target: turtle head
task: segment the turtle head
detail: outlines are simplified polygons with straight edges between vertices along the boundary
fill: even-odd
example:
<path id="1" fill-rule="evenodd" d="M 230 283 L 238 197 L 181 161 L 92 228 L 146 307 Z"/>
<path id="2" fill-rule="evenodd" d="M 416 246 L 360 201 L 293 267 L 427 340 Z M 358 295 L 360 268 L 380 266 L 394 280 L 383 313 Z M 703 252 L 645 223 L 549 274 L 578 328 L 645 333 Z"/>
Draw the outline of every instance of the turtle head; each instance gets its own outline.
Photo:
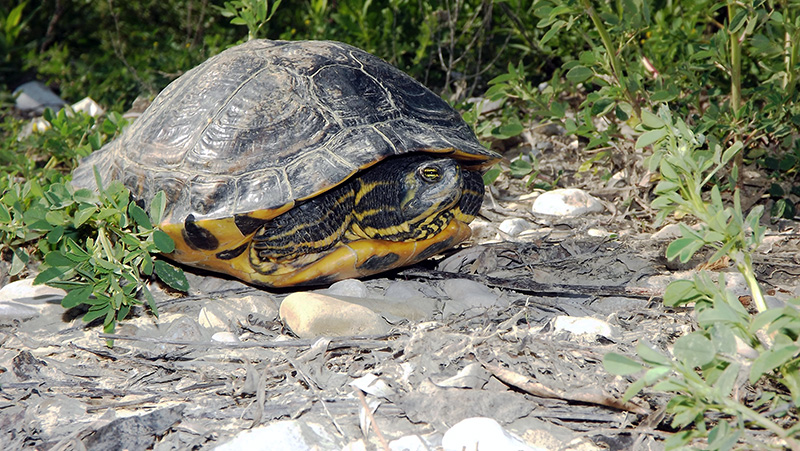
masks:
<path id="1" fill-rule="evenodd" d="M 468 177 L 457 161 L 451 158 L 435 158 L 424 154 L 400 157 L 385 161 L 362 174 L 355 196 L 352 229 L 358 237 L 400 241 L 418 240 L 430 238 L 445 228 L 454 217 L 465 218 L 460 212 L 460 203 L 465 195 L 465 181 Z"/>
<path id="2" fill-rule="evenodd" d="M 452 208 L 458 201 L 461 195 L 463 180 L 461 169 L 456 161 L 452 159 L 429 159 L 424 157 L 420 160 L 413 159 L 406 162 L 408 167 L 398 167 L 399 172 L 406 174 L 397 184 L 399 204 L 399 209 L 404 221 L 412 225 L 418 224 L 430 217 Z"/>

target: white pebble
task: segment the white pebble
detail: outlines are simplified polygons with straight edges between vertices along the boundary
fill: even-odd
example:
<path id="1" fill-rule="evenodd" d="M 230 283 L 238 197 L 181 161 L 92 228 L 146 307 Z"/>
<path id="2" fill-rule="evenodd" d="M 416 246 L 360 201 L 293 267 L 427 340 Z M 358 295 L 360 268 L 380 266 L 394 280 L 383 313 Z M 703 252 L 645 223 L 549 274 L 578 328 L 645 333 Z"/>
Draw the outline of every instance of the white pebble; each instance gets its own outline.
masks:
<path id="1" fill-rule="evenodd" d="M 333 439 L 320 425 L 310 424 L 296 420 L 277 421 L 267 426 L 255 428 L 241 432 L 228 442 L 216 447 L 216 451 L 256 451 L 281 450 L 308 451 L 322 449 L 338 449 Z"/>
<path id="2" fill-rule="evenodd" d="M 213 334 L 211 338 L 214 341 L 225 343 L 236 343 L 240 342 L 239 338 L 231 332 L 218 332 Z"/>
<path id="3" fill-rule="evenodd" d="M 482 417 L 475 417 L 463 420 L 452 427 L 443 435 L 442 444 L 444 451 L 478 450 L 483 451 L 547 451 L 542 448 L 535 448 L 528 445 L 519 437 L 507 431 L 494 419 Z"/>
<path id="4" fill-rule="evenodd" d="M 427 442 L 421 437 L 417 435 L 408 435 L 389 442 L 389 449 L 392 451 L 428 451 L 437 448 L 430 443 Z"/>
<path id="5" fill-rule="evenodd" d="M 498 228 L 499 230 L 509 236 L 514 237 L 519 236 L 523 232 L 531 229 L 532 227 L 531 223 L 522 218 L 512 218 L 502 221 Z"/>
<path id="6" fill-rule="evenodd" d="M 553 321 L 553 326 L 555 331 L 566 331 L 576 335 L 586 335 L 592 337 L 599 335 L 606 337 L 612 337 L 614 332 L 610 324 L 604 321 L 590 317 L 574 317 L 561 315 L 556 317 Z"/>
<path id="7" fill-rule="evenodd" d="M 605 208 L 600 201 L 581 189 L 557 189 L 541 194 L 534 202 L 532 208 L 532 213 L 546 215 L 574 217 L 596 212 L 602 212 Z"/>

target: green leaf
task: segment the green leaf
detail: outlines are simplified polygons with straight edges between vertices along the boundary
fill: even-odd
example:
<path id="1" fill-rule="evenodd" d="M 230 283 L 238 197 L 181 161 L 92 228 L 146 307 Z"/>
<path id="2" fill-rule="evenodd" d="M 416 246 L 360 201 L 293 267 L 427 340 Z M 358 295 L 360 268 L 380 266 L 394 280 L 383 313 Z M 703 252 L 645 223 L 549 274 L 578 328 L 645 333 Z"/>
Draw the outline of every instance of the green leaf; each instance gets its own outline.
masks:
<path id="1" fill-rule="evenodd" d="M 44 270 L 37 275 L 34 280 L 34 284 L 41 284 L 46 283 L 52 281 L 56 279 L 63 279 L 63 277 L 68 271 L 67 269 L 55 267 L 51 267 Z"/>
<path id="2" fill-rule="evenodd" d="M 160 224 L 162 220 L 165 211 L 166 203 L 166 197 L 164 191 L 159 191 L 153 198 L 150 203 L 149 212 L 150 218 L 153 224 Z"/>
<path id="3" fill-rule="evenodd" d="M 574 66 L 567 72 L 566 77 L 570 82 L 576 83 L 580 83 L 585 81 L 592 77 L 594 74 L 592 70 L 584 66 Z"/>
<path id="4" fill-rule="evenodd" d="M 667 438 L 664 443 L 664 448 L 670 450 L 681 449 L 691 441 L 695 430 L 690 429 L 688 430 L 678 431 Z"/>
<path id="5" fill-rule="evenodd" d="M 64 233 L 65 229 L 63 226 L 55 226 L 46 236 L 47 242 L 51 244 L 56 244 L 62 237 Z"/>
<path id="6" fill-rule="evenodd" d="M 89 310 L 82 319 L 84 322 L 88 323 L 96 319 L 107 315 L 111 310 L 111 305 L 107 303 L 105 304 L 101 304 L 91 308 Z"/>
<path id="7" fill-rule="evenodd" d="M 759 330 L 772 323 L 777 319 L 787 313 L 786 309 L 772 308 L 764 311 L 758 314 L 752 321 L 750 325 L 750 331 L 754 333 L 754 332 Z"/>
<path id="8" fill-rule="evenodd" d="M 729 397 L 734 387 L 741 365 L 735 362 L 728 365 L 714 384 L 714 388 L 721 397 Z"/>
<path id="9" fill-rule="evenodd" d="M 6 34 L 11 34 L 12 30 L 18 26 L 21 19 L 23 10 L 26 5 L 27 1 L 23 1 L 11 10 L 6 18 L 5 28 Z"/>
<path id="10" fill-rule="evenodd" d="M 641 113 L 642 124 L 651 129 L 657 129 L 664 128 L 666 124 L 660 117 L 653 113 L 647 110 L 642 110 Z"/>
<path id="11" fill-rule="evenodd" d="M 594 116 L 603 116 L 607 114 L 612 110 L 615 105 L 614 100 L 606 97 L 599 99 L 592 105 L 591 110 L 591 114 Z"/>
<path id="12" fill-rule="evenodd" d="M 504 124 L 497 128 L 497 137 L 504 139 L 516 136 L 520 134 L 524 131 L 524 127 L 521 123 L 517 122 L 516 123 L 512 122 L 513 123 Z"/>
<path id="13" fill-rule="evenodd" d="M 737 141 L 727 149 L 723 152 L 721 163 L 724 164 L 731 160 L 743 147 L 743 143 L 741 141 Z"/>
<path id="14" fill-rule="evenodd" d="M 788 362 L 798 355 L 800 349 L 796 344 L 791 344 L 775 349 L 771 349 L 766 351 L 761 354 L 754 360 L 751 368 L 749 380 L 751 384 L 755 384 L 762 375 Z"/>
<path id="15" fill-rule="evenodd" d="M 650 100 L 653 102 L 669 102 L 673 100 L 678 97 L 679 93 L 678 89 L 676 87 L 675 89 L 657 90 L 652 96 L 651 94 Z M 671 85 L 670 88 L 674 88 Z M 644 114 L 644 110 L 642 113 Z"/>
<path id="16" fill-rule="evenodd" d="M 681 188 L 679 184 L 673 181 L 669 180 L 661 180 L 656 186 L 653 193 L 661 194 L 669 192 L 674 192 Z"/>
<path id="17" fill-rule="evenodd" d="M 485 172 L 482 177 L 484 185 L 490 185 L 496 181 L 498 177 L 503 173 L 499 165 L 495 165 Z"/>
<path id="18" fill-rule="evenodd" d="M 630 114 L 622 109 L 619 105 L 616 105 L 614 109 L 615 111 L 615 116 L 618 120 L 622 121 L 626 121 L 630 118 Z"/>
<path id="19" fill-rule="evenodd" d="M 99 133 L 94 133 L 90 135 L 88 140 L 92 150 L 96 150 L 100 149 L 102 145 L 101 136 Z"/>
<path id="20" fill-rule="evenodd" d="M 550 106 L 549 113 L 551 117 L 556 118 L 564 118 L 566 112 L 567 104 L 560 102 L 553 102 Z"/>
<path id="21" fill-rule="evenodd" d="M 530 162 L 522 158 L 518 158 L 510 162 L 509 166 L 510 170 L 510 175 L 514 178 L 521 178 L 530 173 L 534 169 Z"/>
<path id="22" fill-rule="evenodd" d="M 69 291 L 66 296 L 62 299 L 61 303 L 62 307 L 67 309 L 75 307 L 79 305 L 87 303 L 89 297 L 92 293 L 93 289 L 92 285 L 87 284 Z"/>
<path id="23" fill-rule="evenodd" d="M 159 229 L 155 229 L 153 233 L 153 239 L 156 246 L 160 252 L 167 254 L 172 253 L 175 249 L 175 244 L 172 238 L 168 234 L 163 231 Z"/>
<path id="24" fill-rule="evenodd" d="M 128 314 L 131 308 L 131 306 L 126 304 L 126 305 L 121 306 L 117 312 L 116 316 L 116 320 L 118 321 L 122 321 Z"/>
<path id="25" fill-rule="evenodd" d="M 1 203 L 0 204 L 0 223 L 10 223 L 11 221 L 11 217 L 10 212 L 6 206 Z"/>
<path id="26" fill-rule="evenodd" d="M 44 261 L 48 265 L 52 267 L 71 267 L 75 266 L 75 262 L 69 258 L 60 251 L 54 251 L 45 255 Z"/>
<path id="27" fill-rule="evenodd" d="M 656 367 L 649 369 L 642 378 L 648 385 L 655 383 L 660 380 L 665 376 L 672 372 L 672 368 L 665 366 L 656 366 Z"/>
<path id="28" fill-rule="evenodd" d="M 668 132 L 664 127 L 659 129 L 649 130 L 638 137 L 635 146 L 636 149 L 640 149 L 653 144 L 653 143 L 657 142 L 667 136 Z"/>
<path id="29" fill-rule="evenodd" d="M 679 392 L 687 390 L 687 384 L 682 380 L 675 378 L 670 378 L 662 380 L 653 386 L 653 389 L 660 391 L 673 392 Z"/>
<path id="30" fill-rule="evenodd" d="M 155 273 L 160 279 L 170 287 L 179 291 L 187 292 L 189 288 L 188 282 L 183 271 L 162 260 L 155 260 Z"/>
<path id="31" fill-rule="evenodd" d="M 728 324 L 718 322 L 713 325 L 710 330 L 711 338 L 717 352 L 720 353 L 734 354 L 736 351 L 736 338 L 732 328 Z"/>
<path id="32" fill-rule="evenodd" d="M 140 265 L 141 272 L 147 275 L 151 275 L 154 269 L 154 263 L 153 258 L 148 254 L 146 253 L 142 255 L 142 261 Z"/>
<path id="33" fill-rule="evenodd" d="M 51 210 L 46 213 L 45 218 L 48 223 L 53 226 L 56 226 L 65 224 L 67 219 L 65 213 L 59 210 Z"/>
<path id="34" fill-rule="evenodd" d="M 142 292 L 147 302 L 147 304 L 154 316 L 158 317 L 158 313 L 157 306 L 153 297 L 147 286 L 143 286 Z"/>
<path id="35" fill-rule="evenodd" d="M 133 202 L 131 202 L 128 207 L 128 212 L 130 216 L 135 222 L 137 224 L 147 229 L 153 229 L 152 224 L 148 216 L 142 208 L 137 205 Z"/>
<path id="36" fill-rule="evenodd" d="M 628 387 L 623 395 L 622 401 L 625 402 L 629 401 L 640 392 L 646 385 L 644 378 L 637 380 Z"/>
<path id="37" fill-rule="evenodd" d="M 73 219 L 73 227 L 78 228 L 86 222 L 97 210 L 96 206 L 91 204 L 82 204 L 76 212 Z"/>
<path id="38" fill-rule="evenodd" d="M 26 266 L 30 258 L 27 254 L 24 249 L 18 248 L 13 249 L 12 263 L 9 269 L 9 275 L 15 276 L 21 272 Z"/>
<path id="39" fill-rule="evenodd" d="M 668 245 L 666 252 L 666 256 L 669 261 L 673 261 L 676 257 L 680 257 L 680 262 L 685 263 L 690 260 L 694 253 L 703 247 L 705 243 L 702 241 L 692 237 L 680 238 L 675 240 Z"/>
<path id="40" fill-rule="evenodd" d="M 671 360 L 666 356 L 657 351 L 650 346 L 650 344 L 645 341 L 640 341 L 637 345 L 636 349 L 637 353 L 642 360 L 651 365 L 666 366 L 671 366 Z"/>
<path id="41" fill-rule="evenodd" d="M 721 421 L 709 432 L 708 437 L 709 445 L 708 449 L 713 450 L 733 450 L 742 433 L 742 428 L 732 428 L 727 421 Z"/>
<path id="42" fill-rule="evenodd" d="M 676 357 L 685 364 L 691 368 L 704 366 L 712 361 L 716 355 L 714 346 L 708 338 L 699 333 L 695 332 L 681 337 L 676 340 L 674 346 L 673 351 Z"/>
<path id="43" fill-rule="evenodd" d="M 622 376 L 632 374 L 640 371 L 644 368 L 642 364 L 626 356 L 612 352 L 611 353 L 605 354 L 603 358 L 603 364 L 606 371 L 612 374 Z"/>

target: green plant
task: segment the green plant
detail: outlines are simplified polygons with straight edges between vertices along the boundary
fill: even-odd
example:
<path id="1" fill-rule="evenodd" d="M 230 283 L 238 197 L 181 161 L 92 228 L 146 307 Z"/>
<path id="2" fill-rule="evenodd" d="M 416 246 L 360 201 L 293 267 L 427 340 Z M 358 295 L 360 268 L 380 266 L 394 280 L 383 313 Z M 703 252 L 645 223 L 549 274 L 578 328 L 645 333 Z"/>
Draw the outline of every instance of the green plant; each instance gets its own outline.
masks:
<path id="1" fill-rule="evenodd" d="M 189 288 L 182 272 L 162 260 L 154 260 L 154 254 L 172 252 L 175 244 L 168 235 L 154 226 L 161 220 L 166 205 L 163 193 L 157 194 L 147 214 L 130 198 L 130 192 L 118 182 L 112 182 L 106 189 L 100 188 L 98 194 L 86 189 L 73 189 L 69 183 L 53 183 L 45 191 L 33 181 L 11 186 L 0 199 L 0 245 L 13 251 L 12 274 L 18 273 L 30 257 L 19 250 L 26 246 L 32 246 L 43 255 L 43 263 L 34 281 L 67 290 L 67 294 L 61 303 L 66 309 L 85 304 L 89 308 L 83 318 L 86 322 L 103 317 L 104 332 L 113 333 L 116 323 L 126 316 L 132 306 L 142 304 L 142 296 L 152 311 L 157 314 L 153 299 L 146 285 L 147 277 L 155 275 L 174 289 L 185 291 Z M 35 198 L 24 208 L 24 200 Z"/>
<path id="2" fill-rule="evenodd" d="M 673 118 L 668 108 L 662 107 L 657 115 L 642 111 L 644 131 L 637 141 L 637 147 L 654 146 L 654 152 L 649 162 L 651 170 L 658 170 L 663 178 L 655 188 L 656 198 L 651 205 L 659 209 L 658 218 L 662 219 L 670 214 L 690 214 L 702 221 L 696 230 L 680 224 L 682 236 L 667 247 L 667 258 L 688 261 L 696 251 L 707 245 L 717 249 L 709 261 L 728 257 L 745 278 L 758 314 L 752 317 L 736 296 L 726 289 L 723 277 L 716 284 L 707 272 L 699 272 L 693 279 L 672 282 L 665 291 L 664 304 L 670 306 L 694 304 L 700 329 L 676 339 L 671 357 L 654 349 L 649 343 L 640 342 L 636 350 L 641 362 L 613 352 L 605 356 L 604 363 L 607 371 L 620 375 L 629 375 L 645 371 L 644 375 L 630 386 L 623 398 L 627 400 L 647 386 L 675 394 L 666 406 L 672 416 L 672 426 L 681 430 L 666 441 L 668 449 L 687 445 L 697 438 L 707 440 L 709 449 L 733 449 L 739 440 L 745 440 L 744 429 L 751 425 L 771 431 L 790 449 L 800 449 L 800 425 L 781 416 L 785 406 L 800 402 L 800 346 L 797 341 L 800 336 L 800 300 L 781 308 L 768 309 L 753 269 L 752 254 L 763 239 L 765 228 L 758 223 L 764 208 L 757 206 L 745 217 L 740 204 L 738 190 L 734 190 L 732 207 L 724 204 L 719 186 L 719 171 L 743 148 L 739 141 L 726 148 L 718 142 L 695 133 L 680 119 Z M 741 384 L 745 381 L 777 385 L 773 389 L 764 391 L 753 403 L 745 403 Z"/>
<path id="3" fill-rule="evenodd" d="M 733 206 L 726 207 L 722 200 L 718 174 L 736 154 L 742 150 L 742 143 L 738 141 L 724 150 L 721 144 L 712 139 L 707 144 L 705 136 L 693 133 L 683 121 L 673 118 L 668 108 L 662 107 L 657 115 L 643 112 L 643 125 L 647 130 L 638 138 L 636 146 L 640 148 L 654 144 L 654 150 L 648 164 L 651 171 L 658 170 L 663 178 L 653 190 L 657 196 L 650 206 L 659 210 L 655 223 L 661 223 L 666 216 L 673 213 L 690 214 L 702 221 L 697 231 L 681 223 L 682 237 L 669 245 L 667 249 L 667 258 L 672 259 L 678 257 L 683 262 L 688 261 L 696 251 L 705 246 L 709 246 L 717 250 L 708 260 L 713 263 L 725 256 L 729 257 L 744 276 L 758 311 L 765 311 L 766 305 L 756 277 L 752 262 L 752 253 L 762 241 L 765 229 L 759 223 L 763 210 L 763 206 L 755 206 L 745 219 L 741 208 L 738 189 L 733 192 Z M 705 200 L 705 193 L 709 186 L 710 201 Z M 708 145 L 710 151 L 699 146 Z"/>
<path id="4" fill-rule="evenodd" d="M 23 123 L 9 116 L 0 126 L 0 134 L 4 139 L 0 145 L 0 190 L 4 204 L 0 219 L 0 257 L 10 252 L 11 264 L 10 275 L 15 276 L 23 270 L 33 257 L 40 257 L 51 248 L 34 245 L 49 229 L 41 227 L 44 213 L 36 207 L 52 184 L 64 182 L 66 174 L 72 171 L 80 158 L 101 147 L 108 138 L 119 133 L 127 122 L 117 113 L 110 113 L 101 125 L 92 117 L 83 113 L 68 113 L 65 108 L 56 113 L 47 108 L 41 121 L 31 122 L 32 128 L 23 139 Z"/>
<path id="5" fill-rule="evenodd" d="M 8 119 L 1 129 L 5 138 L 0 149 L 0 158 L 4 163 L 0 176 L 0 257 L 10 260 L 10 276 L 17 276 L 29 265 L 42 260 L 35 282 L 62 288 L 69 292 L 61 303 L 66 309 L 85 304 L 89 307 L 83 319 L 87 322 L 102 317 L 105 331 L 113 333 L 116 323 L 127 315 L 131 307 L 146 301 L 152 311 L 156 312 L 152 297 L 144 282 L 154 275 L 175 289 L 186 291 L 186 279 L 182 272 L 162 260 L 153 259 L 153 254 L 170 252 L 175 248 L 171 238 L 153 225 L 160 222 L 164 209 L 164 194 L 157 195 L 148 214 L 130 200 L 130 192 L 116 181 L 104 189 L 100 187 L 99 194 L 86 189 L 73 190 L 64 174 L 71 172 L 80 158 L 99 148 L 106 139 L 120 132 L 126 122 L 118 113 L 110 113 L 100 125 L 89 115 L 46 110 L 44 116 L 47 126 L 18 141 L 22 123 Z"/>
<path id="6" fill-rule="evenodd" d="M 224 7 L 217 7 L 221 15 L 231 18 L 230 23 L 236 25 L 245 25 L 248 29 L 248 40 L 252 40 L 258 38 L 262 29 L 266 26 L 273 16 L 280 5 L 282 0 L 275 0 L 270 3 L 268 0 L 232 0 L 224 3 Z"/>
<path id="7" fill-rule="evenodd" d="M 22 13 L 27 4 L 27 0 L 7 11 L 4 9 L 0 10 L 0 23 L 3 29 L 0 35 L 0 54 L 4 55 L 4 62 L 9 63 L 12 56 L 12 49 L 14 49 L 18 37 L 25 26 L 25 22 L 22 21 Z"/>

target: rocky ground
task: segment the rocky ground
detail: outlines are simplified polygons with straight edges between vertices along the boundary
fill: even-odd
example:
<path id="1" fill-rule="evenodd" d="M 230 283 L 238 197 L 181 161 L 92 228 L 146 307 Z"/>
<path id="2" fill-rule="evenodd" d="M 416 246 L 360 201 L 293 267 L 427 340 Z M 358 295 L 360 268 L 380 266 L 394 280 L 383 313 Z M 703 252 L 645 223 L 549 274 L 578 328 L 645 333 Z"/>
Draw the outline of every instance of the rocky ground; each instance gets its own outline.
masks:
<path id="1" fill-rule="evenodd" d="M 676 338 L 694 327 L 691 310 L 666 309 L 659 300 L 668 281 L 690 276 L 699 260 L 683 266 L 668 264 L 662 256 L 675 228 L 652 229 L 639 174 L 622 169 L 608 181 L 563 169 L 578 160 L 577 147 L 556 138 L 544 146 L 528 146 L 527 151 L 542 152 L 541 178 L 585 189 L 599 199 L 600 212 L 573 217 L 533 215 L 532 205 L 538 194 L 526 194 L 519 181 L 500 180 L 488 195 L 471 243 L 440 258 L 365 281 L 346 281 L 312 292 L 269 292 L 209 274 L 190 273 L 191 292 L 185 297 L 157 287 L 159 318 L 143 310 L 135 310 L 112 337 L 103 335 L 98 325 L 82 323 L 78 312 L 62 310 L 57 292 L 20 282 L 5 285 L 0 292 L 0 441 L 3 449 L 89 450 L 100 449 L 271 449 L 526 450 L 663 449 L 662 441 L 670 432 L 663 410 L 667 397 L 647 390 L 627 404 L 619 400 L 633 379 L 612 376 L 602 368 L 603 355 L 612 351 L 629 355 L 641 339 L 665 351 Z M 756 257 L 758 272 L 767 292 L 780 300 L 797 295 L 798 241 L 793 224 L 775 223 Z M 723 267 L 730 288 L 746 296 L 742 280 Z"/>

